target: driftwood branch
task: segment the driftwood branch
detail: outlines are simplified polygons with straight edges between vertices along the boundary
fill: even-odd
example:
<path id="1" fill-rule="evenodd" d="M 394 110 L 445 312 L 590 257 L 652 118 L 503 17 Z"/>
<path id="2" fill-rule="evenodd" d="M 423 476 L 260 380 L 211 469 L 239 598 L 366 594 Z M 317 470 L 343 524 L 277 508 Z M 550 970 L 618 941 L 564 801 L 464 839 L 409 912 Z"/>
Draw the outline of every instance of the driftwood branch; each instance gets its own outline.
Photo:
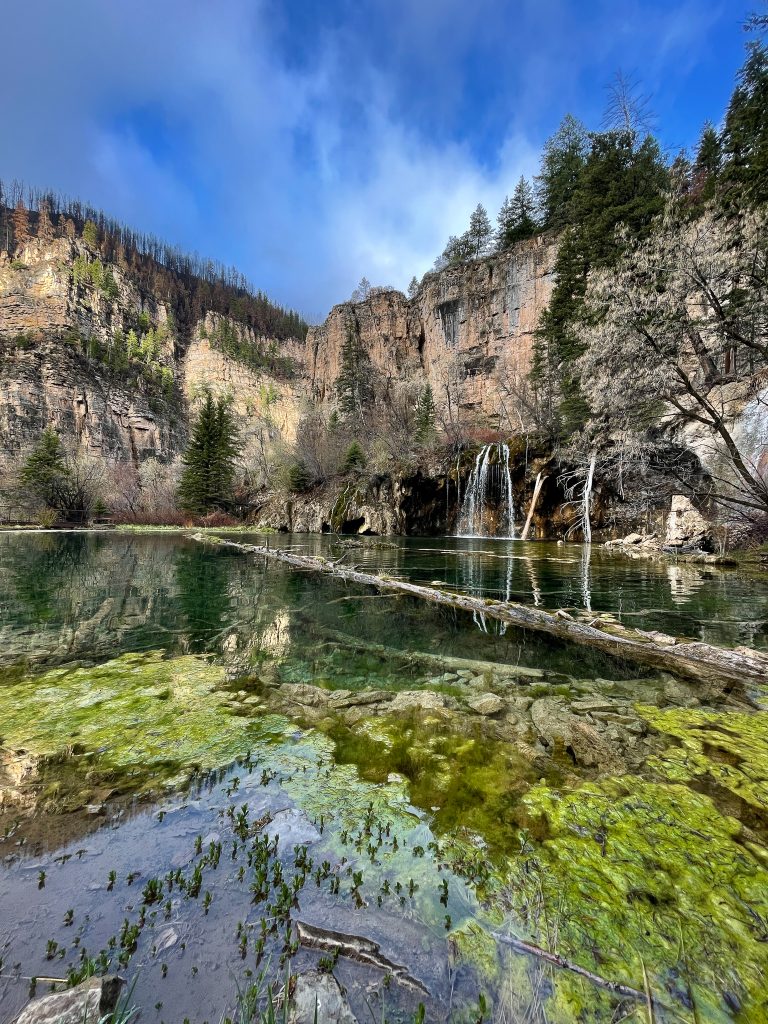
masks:
<path id="1" fill-rule="evenodd" d="M 622 983 L 609 980 L 573 962 L 558 954 L 550 952 L 538 946 L 502 933 L 492 932 L 494 938 L 519 952 L 535 956 L 557 967 L 571 972 L 617 995 L 624 997 L 646 1002 L 647 994 Z"/>
<path id="2" fill-rule="evenodd" d="M 428 989 L 417 979 L 410 975 L 404 966 L 396 964 L 382 953 L 379 944 L 362 936 L 351 935 L 296 920 L 295 925 L 299 941 L 303 947 L 318 949 L 336 954 L 379 969 L 391 975 L 399 982 L 428 996 Z"/>
<path id="3" fill-rule="evenodd" d="M 433 603 L 484 615 L 519 628 L 534 630 L 578 644 L 593 647 L 613 656 L 675 673 L 698 682 L 729 687 L 768 683 L 768 657 L 756 651 L 722 649 L 706 643 L 623 626 L 612 620 L 595 620 L 593 613 L 587 622 L 563 611 L 552 612 L 511 602 L 496 601 L 421 585 L 385 575 L 379 575 L 340 565 L 324 558 L 297 554 L 288 550 L 246 544 L 195 534 L 192 538 L 200 542 L 229 547 L 248 553 L 272 559 L 296 568 L 330 575 L 355 584 L 374 587 L 381 592 L 398 592 Z"/>

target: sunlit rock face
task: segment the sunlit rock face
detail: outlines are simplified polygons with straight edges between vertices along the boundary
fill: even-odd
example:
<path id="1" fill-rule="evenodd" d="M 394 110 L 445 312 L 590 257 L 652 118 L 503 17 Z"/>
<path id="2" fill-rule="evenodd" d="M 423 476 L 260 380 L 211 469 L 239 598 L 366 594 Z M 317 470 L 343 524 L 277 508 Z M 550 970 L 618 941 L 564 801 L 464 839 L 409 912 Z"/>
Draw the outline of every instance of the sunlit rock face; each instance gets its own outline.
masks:
<path id="1" fill-rule="evenodd" d="M 17 459 L 38 437 L 49 425 L 86 453 L 113 461 L 131 461 L 136 467 L 150 457 L 166 462 L 181 453 L 186 443 L 189 422 L 204 387 L 230 397 L 246 451 L 263 428 L 289 443 L 294 440 L 302 393 L 300 359 L 304 352 L 294 344 L 281 344 L 281 353 L 292 357 L 298 371 L 294 381 L 244 365 L 212 345 L 209 339 L 223 318 L 209 313 L 184 333 L 179 330 L 161 296 L 138 286 L 126 264 L 110 263 L 80 240 L 60 238 L 45 246 L 33 239 L 14 259 L 0 252 L 0 464 Z M 140 331 L 141 321 L 161 331 L 155 355 L 156 382 L 139 381 L 134 366 L 118 371 L 105 356 L 116 332 Z M 97 261 L 109 270 L 115 288 L 110 294 L 77 276 L 77 264 Z M 242 328 L 249 342 L 271 343 Z M 83 339 L 90 340 L 93 353 Z"/>
<path id="2" fill-rule="evenodd" d="M 384 380 L 396 382 L 429 381 L 438 401 L 453 404 L 455 412 L 471 413 L 479 425 L 514 432 L 524 427 L 524 414 L 512 396 L 516 384 L 530 371 L 535 327 L 552 294 L 556 240 L 544 236 L 521 243 L 507 253 L 426 275 L 413 300 L 394 290 L 375 291 L 363 302 L 336 305 L 324 323 L 310 330 L 307 338 L 305 364 L 314 396 L 321 401 L 333 401 L 347 331 L 353 330 Z M 509 397 L 506 403 L 499 400 L 505 394 Z"/>

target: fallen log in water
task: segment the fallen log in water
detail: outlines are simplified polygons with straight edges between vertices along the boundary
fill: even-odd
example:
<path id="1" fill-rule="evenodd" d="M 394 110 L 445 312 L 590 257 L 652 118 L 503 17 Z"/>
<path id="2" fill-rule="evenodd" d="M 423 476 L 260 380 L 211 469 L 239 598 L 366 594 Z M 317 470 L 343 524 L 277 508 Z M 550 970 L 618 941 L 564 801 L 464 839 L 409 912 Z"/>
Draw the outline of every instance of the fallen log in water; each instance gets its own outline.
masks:
<path id="1" fill-rule="evenodd" d="M 373 587 L 382 592 L 398 592 L 437 604 L 480 614 L 517 627 L 545 633 L 574 643 L 593 647 L 610 655 L 671 672 L 701 682 L 726 687 L 768 683 L 768 657 L 756 651 L 722 649 L 706 643 L 623 626 L 611 618 L 590 613 L 583 621 L 571 614 L 561 611 L 552 612 L 511 602 L 496 601 L 462 593 L 450 592 L 412 583 L 402 579 L 361 571 L 318 556 L 301 555 L 284 549 L 245 544 L 195 533 L 193 539 L 200 542 L 229 547 L 284 563 L 295 568 L 322 573 L 356 584 Z"/>

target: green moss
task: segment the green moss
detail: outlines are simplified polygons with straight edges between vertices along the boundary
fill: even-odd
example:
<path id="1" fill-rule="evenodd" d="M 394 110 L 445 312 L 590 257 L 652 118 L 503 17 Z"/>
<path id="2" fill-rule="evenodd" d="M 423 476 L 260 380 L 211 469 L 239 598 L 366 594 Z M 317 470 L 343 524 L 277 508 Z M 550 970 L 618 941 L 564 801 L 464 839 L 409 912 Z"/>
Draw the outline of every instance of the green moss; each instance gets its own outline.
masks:
<path id="1" fill-rule="evenodd" d="M 698 709 L 661 709 L 649 706 L 638 706 L 637 711 L 655 730 L 678 739 L 680 745 L 671 747 L 649 761 L 649 766 L 674 782 L 709 781 L 730 792 L 762 814 L 768 813 L 768 714 L 760 712 L 754 714 L 710 711 Z"/>
<path id="2" fill-rule="evenodd" d="M 480 725 L 462 715 L 448 720 L 429 712 L 415 711 L 399 715 L 378 715 L 352 727 L 331 716 L 318 725 L 335 743 L 335 758 L 337 762 L 356 765 L 364 780 L 383 783 L 394 772 L 408 781 L 411 803 L 433 813 L 433 828 L 440 834 L 480 835 L 492 854 L 511 853 L 510 843 L 518 841 L 508 824 L 522 795 L 541 774 L 540 769 L 534 769 L 510 743 L 484 737 Z"/>
<path id="3" fill-rule="evenodd" d="M 740 823 L 719 813 L 710 799 L 683 786 L 648 783 L 627 777 L 593 782 L 566 793 L 538 786 L 525 797 L 531 831 L 541 838 L 534 862 L 528 856 L 514 892 L 520 914 L 529 914 L 534 892 L 551 917 L 556 915 L 559 951 L 608 978 L 643 988 L 643 964 L 647 970 L 655 993 L 667 1004 L 696 1005 L 699 1021 L 733 1020 L 723 993 L 743 1007 L 741 1021 L 768 1021 L 768 997 L 763 982 L 768 914 L 768 872 L 740 842 Z M 558 982 L 558 1002 L 579 1020 L 597 996 L 584 982 L 568 979 Z"/>
<path id="4" fill-rule="evenodd" d="M 232 714 L 226 703 L 229 695 L 220 688 L 224 682 L 223 670 L 194 655 L 166 659 L 158 652 L 146 654 L 128 654 L 94 667 L 63 669 L 4 683 L 0 708 L 0 733 L 4 745 L 50 759 L 73 753 L 88 778 L 131 777 L 137 785 L 165 783 L 185 775 L 193 768 L 212 768 L 230 762 L 263 732 L 254 721 Z"/>

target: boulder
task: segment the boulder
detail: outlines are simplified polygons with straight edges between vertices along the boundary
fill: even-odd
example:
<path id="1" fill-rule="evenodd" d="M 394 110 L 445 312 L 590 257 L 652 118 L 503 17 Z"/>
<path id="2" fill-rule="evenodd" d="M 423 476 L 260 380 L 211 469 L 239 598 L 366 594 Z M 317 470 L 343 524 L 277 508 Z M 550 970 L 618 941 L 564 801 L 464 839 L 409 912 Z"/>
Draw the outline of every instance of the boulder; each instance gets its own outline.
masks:
<path id="1" fill-rule="evenodd" d="M 671 508 L 667 518 L 665 542 L 665 546 L 676 549 L 695 550 L 707 547 L 711 536 L 710 525 L 695 508 L 689 497 L 682 495 L 673 495 L 671 502 Z"/>
<path id="2" fill-rule="evenodd" d="M 486 716 L 491 716 L 500 713 L 505 707 L 505 702 L 498 695 L 491 693 L 484 693 L 467 699 L 467 705 L 478 714 Z"/>
<path id="3" fill-rule="evenodd" d="M 389 706 L 389 710 L 396 712 L 406 711 L 415 709 L 429 711 L 442 710 L 455 707 L 456 701 L 443 694 L 437 693 L 427 690 L 421 691 L 403 691 L 399 692 Z"/>
<path id="4" fill-rule="evenodd" d="M 114 1011 L 124 982 L 120 978 L 113 976 L 89 978 L 78 986 L 64 991 L 51 993 L 33 1000 L 27 1005 L 16 1020 L 16 1024 L 97 1024 L 103 1018 Z"/>
<path id="5" fill-rule="evenodd" d="M 339 984 L 331 974 L 309 971 L 298 976 L 290 1002 L 288 1018 L 289 1024 L 314 1024 L 315 1020 L 320 1024 L 357 1024 L 357 1021 Z"/>

